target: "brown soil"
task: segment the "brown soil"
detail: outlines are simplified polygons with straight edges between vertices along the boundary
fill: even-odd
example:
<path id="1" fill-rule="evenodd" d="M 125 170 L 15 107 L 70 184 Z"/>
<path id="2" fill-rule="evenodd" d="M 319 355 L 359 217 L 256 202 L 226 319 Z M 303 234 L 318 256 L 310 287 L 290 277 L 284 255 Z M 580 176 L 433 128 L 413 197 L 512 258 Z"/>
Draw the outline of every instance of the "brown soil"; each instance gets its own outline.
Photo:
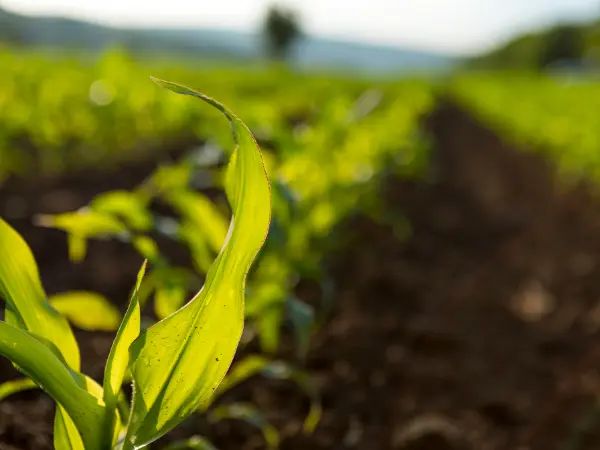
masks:
<path id="1" fill-rule="evenodd" d="M 300 428 L 309 401 L 290 383 L 254 379 L 227 393 L 228 398 L 256 403 L 280 430 L 283 450 L 355 449 L 359 450 L 400 449 L 564 450 L 600 449 L 600 420 L 593 422 L 600 377 L 595 369 L 600 363 L 600 349 L 597 345 L 600 328 L 600 203 L 585 184 L 559 189 L 552 167 L 539 157 L 506 144 L 455 105 L 442 101 L 426 122 L 434 140 L 434 158 L 426 181 L 388 180 L 384 194 L 389 210 L 405 213 L 413 231 L 408 239 L 398 239 L 396 224 L 382 224 L 358 214 L 335 230 L 344 246 L 326 259 L 336 284 L 336 302 L 330 319 L 315 336 L 306 365 L 322 394 L 324 415 L 314 435 L 304 435 Z M 109 189 L 134 187 L 152 169 L 138 165 L 115 175 L 86 175 L 26 186 L 13 185 L 0 190 L 0 216 L 22 203 L 20 217 L 8 217 L 33 248 L 48 292 L 92 288 L 123 304 L 141 261 L 126 245 L 115 242 L 94 242 L 85 263 L 73 267 L 67 259 L 64 234 L 31 226 L 31 214 L 71 209 L 86 203 L 93 194 Z M 50 449 L 52 403 L 37 391 L 14 396 L 0 404 L 0 449 Z M 245 425 L 233 421 L 210 427 L 201 416 L 188 421 L 163 441 L 199 433 L 206 435 L 222 450 L 249 450 L 266 448 L 258 432 Z M 111 335 L 80 333 L 85 372 L 100 378 Z M 312 303 L 316 294 L 306 284 L 296 294 Z M 15 374 L 5 363 L 0 371 L 3 380 Z M 584 432 L 587 421 L 591 432 Z"/>

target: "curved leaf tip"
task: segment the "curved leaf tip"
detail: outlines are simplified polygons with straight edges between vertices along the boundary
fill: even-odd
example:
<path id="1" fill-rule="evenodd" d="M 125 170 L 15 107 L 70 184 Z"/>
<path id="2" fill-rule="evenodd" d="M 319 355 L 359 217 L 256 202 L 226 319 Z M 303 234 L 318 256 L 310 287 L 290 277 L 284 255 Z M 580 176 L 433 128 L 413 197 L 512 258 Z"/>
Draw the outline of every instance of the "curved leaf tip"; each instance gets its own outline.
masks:
<path id="1" fill-rule="evenodd" d="M 233 112 L 215 100 L 181 85 L 153 78 L 155 83 L 174 92 L 199 98 L 221 111 L 230 121 L 236 145 L 227 168 L 226 193 L 232 208 L 233 215 L 223 247 L 207 273 L 205 286 L 188 304 L 142 333 L 130 346 L 131 368 L 135 387 L 130 425 L 126 437 L 127 445 L 140 448 L 159 438 L 191 414 L 207 401 L 221 381 L 230 366 L 242 333 L 244 316 L 244 289 L 247 272 L 266 239 L 271 215 L 271 199 L 269 182 L 260 150 L 249 129 Z"/>

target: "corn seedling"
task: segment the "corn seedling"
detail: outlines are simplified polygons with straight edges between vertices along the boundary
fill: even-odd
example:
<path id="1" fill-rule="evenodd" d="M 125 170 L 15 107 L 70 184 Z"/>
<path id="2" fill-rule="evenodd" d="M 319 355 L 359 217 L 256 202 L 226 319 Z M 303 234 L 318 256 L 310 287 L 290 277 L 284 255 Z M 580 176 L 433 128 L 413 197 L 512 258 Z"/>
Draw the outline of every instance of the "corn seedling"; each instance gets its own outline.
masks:
<path id="1" fill-rule="evenodd" d="M 146 267 L 141 269 L 126 313 L 120 325 L 108 358 L 102 386 L 81 373 L 78 345 L 68 322 L 49 302 L 44 292 L 33 255 L 19 234 L 4 221 L 0 221 L 0 294 L 6 303 L 5 321 L 0 322 L 0 354 L 12 361 L 19 370 L 51 396 L 58 404 L 54 425 L 54 445 L 57 450 L 131 450 L 145 447 L 165 434 L 209 401 L 230 366 L 242 332 L 245 278 L 251 264 L 265 240 L 270 222 L 270 197 L 269 184 L 260 151 L 247 127 L 228 108 L 208 97 L 178 84 L 157 80 L 158 84 L 175 92 L 200 98 L 224 113 L 230 122 L 237 146 L 227 167 L 225 186 L 233 214 L 225 242 L 207 274 L 203 288 L 189 302 L 172 314 L 145 330 L 140 330 L 139 290 Z M 130 406 L 127 411 L 120 410 L 121 386 L 127 375 L 134 387 Z"/>

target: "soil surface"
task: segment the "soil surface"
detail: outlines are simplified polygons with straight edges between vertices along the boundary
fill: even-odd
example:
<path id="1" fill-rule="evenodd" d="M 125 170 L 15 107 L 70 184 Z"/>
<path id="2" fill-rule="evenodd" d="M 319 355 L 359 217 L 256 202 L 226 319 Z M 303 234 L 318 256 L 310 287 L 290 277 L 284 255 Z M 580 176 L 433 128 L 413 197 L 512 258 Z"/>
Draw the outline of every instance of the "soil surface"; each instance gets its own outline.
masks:
<path id="1" fill-rule="evenodd" d="M 600 410 L 596 400 L 600 386 L 600 340 L 600 201 L 585 183 L 567 187 L 557 182 L 554 168 L 541 157 L 507 144 L 454 104 L 442 100 L 424 123 L 433 138 L 433 162 L 425 180 L 387 180 L 383 194 L 389 211 L 403 213 L 413 229 L 408 238 L 399 238 L 395 224 L 382 224 L 356 213 L 335 231 L 344 245 L 325 261 L 336 285 L 336 298 L 331 317 L 314 338 L 305 366 L 322 395 L 323 417 L 314 434 L 303 434 L 302 424 L 309 400 L 291 383 L 255 378 L 227 393 L 226 399 L 252 402 L 265 413 L 282 435 L 281 450 L 355 449 L 360 450 L 471 450 L 575 450 L 600 448 Z M 107 190 L 133 187 L 149 174 L 154 166 L 139 164 L 112 174 L 84 173 L 57 180 L 7 184 L 0 189 L 0 212 L 24 237 L 34 250 L 48 294 L 77 288 L 95 290 L 124 305 L 141 261 L 127 245 L 113 241 L 94 241 L 83 264 L 69 264 L 64 233 L 32 226 L 32 215 L 71 210 L 87 203 L 93 195 Z M 0 404 L 0 449 L 51 449 L 53 402 L 34 390 L 11 397 Z M 231 421 L 212 426 L 198 415 L 152 448 L 161 448 L 169 441 L 198 433 L 208 436 L 220 450 L 255 450 L 267 448 L 259 432 L 245 424 Z M 108 334 L 78 332 L 85 372 L 100 379 L 112 337 Z M 296 295 L 311 303 L 320 294 L 314 287 L 302 282 Z M 1 362 L 0 379 L 16 376 L 9 364 Z M 178 249 L 168 249 L 177 257 L 186 258 Z"/>

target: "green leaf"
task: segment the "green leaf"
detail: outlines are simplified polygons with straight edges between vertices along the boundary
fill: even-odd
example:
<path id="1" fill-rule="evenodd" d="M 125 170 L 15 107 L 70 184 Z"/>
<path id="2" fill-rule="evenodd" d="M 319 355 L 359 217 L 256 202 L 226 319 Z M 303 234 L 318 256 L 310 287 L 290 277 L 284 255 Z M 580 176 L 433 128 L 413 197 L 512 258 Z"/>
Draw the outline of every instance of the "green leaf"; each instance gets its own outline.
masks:
<path id="1" fill-rule="evenodd" d="M 190 251 L 193 259 L 194 267 L 198 273 L 205 274 L 209 270 L 215 255 L 215 251 L 211 249 L 205 235 L 197 232 L 197 227 L 191 222 L 183 219 L 178 230 L 178 237 L 183 240 Z"/>
<path id="2" fill-rule="evenodd" d="M 111 215 L 96 211 L 87 208 L 83 208 L 77 211 L 54 215 L 42 215 L 37 217 L 38 223 L 43 226 L 61 229 L 69 233 L 80 236 L 93 237 L 99 237 L 118 234 L 128 231 L 123 223 Z"/>
<path id="3" fill-rule="evenodd" d="M 112 191 L 103 193 L 95 197 L 90 204 L 90 208 L 94 211 L 101 213 L 115 216 L 120 219 L 132 229 L 140 231 L 146 231 L 150 229 L 152 225 L 152 216 L 150 212 L 147 208 L 147 200 L 141 195 L 134 192 L 118 190 L 120 191 Z"/>
<path id="4" fill-rule="evenodd" d="M 84 444 L 75 424 L 63 408 L 59 405 L 55 414 L 54 431 L 54 448 L 63 450 L 85 450 Z"/>
<path id="5" fill-rule="evenodd" d="M 189 190 L 182 190 L 165 195 L 166 199 L 181 216 L 195 226 L 196 233 L 201 233 L 205 238 L 210 247 L 217 253 L 222 246 L 227 233 L 227 220 L 213 203 L 203 194 Z"/>
<path id="6" fill-rule="evenodd" d="M 304 429 L 308 432 L 312 432 L 320 420 L 322 410 L 320 397 L 318 391 L 308 375 L 304 372 L 294 368 L 282 361 L 274 360 L 258 355 L 251 355 L 246 357 L 234 366 L 232 370 L 225 377 L 217 389 L 212 399 L 214 399 L 221 395 L 252 376 L 261 375 L 274 379 L 283 380 L 289 380 L 295 382 L 310 399 L 311 403 L 310 410 L 304 422 Z M 203 405 L 201 411 L 207 409 L 209 405 Z"/>
<path id="7" fill-rule="evenodd" d="M 133 380 L 135 386 L 130 424 L 128 431 L 128 445 L 140 448 L 159 438 L 186 418 L 211 396 L 230 366 L 242 333 L 245 278 L 251 264 L 266 238 L 270 217 L 270 194 L 268 180 L 259 148 L 247 127 L 230 111 L 214 100 L 177 84 L 155 80 L 160 85 L 178 93 L 191 95 L 200 98 L 223 112 L 231 122 L 233 134 L 237 145 L 227 169 L 228 179 L 226 192 L 233 211 L 233 216 L 226 241 L 207 275 L 204 287 L 191 301 L 175 313 L 146 330 L 132 345 L 131 350 Z"/>
<path id="8" fill-rule="evenodd" d="M 85 448 L 89 450 L 102 450 L 104 439 L 98 424 L 102 422 L 105 408 L 101 401 L 81 386 L 81 380 L 64 363 L 60 358 L 45 345 L 41 343 L 30 333 L 0 321 L 0 354 L 16 364 L 22 372 L 28 376 L 61 405 L 76 425 L 85 444 Z"/>
<path id="9" fill-rule="evenodd" d="M 217 448 L 206 439 L 197 435 L 186 440 L 174 442 L 166 447 L 165 450 L 217 450 Z"/>
<path id="10" fill-rule="evenodd" d="M 216 399 L 219 396 L 230 389 L 251 377 L 259 374 L 263 371 L 265 367 L 272 363 L 272 360 L 259 355 L 250 355 L 235 364 L 226 376 L 225 376 L 213 395 L 212 400 Z M 208 403 L 202 406 L 202 410 L 207 408 L 211 405 Z"/>
<path id="11" fill-rule="evenodd" d="M 283 315 L 283 302 L 275 302 L 262 310 L 255 318 L 255 325 L 258 331 L 258 335 L 261 351 L 268 353 L 272 353 L 276 352 L 280 340 Z"/>
<path id="12" fill-rule="evenodd" d="M 151 262 L 156 262 L 160 257 L 159 249 L 155 241 L 151 238 L 147 236 L 136 236 L 132 238 L 131 242 L 133 246 L 138 252 L 140 255 Z"/>
<path id="13" fill-rule="evenodd" d="M 111 236 L 128 234 L 128 229 L 121 221 L 112 215 L 88 209 L 89 208 L 83 208 L 77 211 L 54 215 L 41 215 L 37 217 L 37 223 L 42 226 L 61 229 L 69 233 L 69 239 L 68 241 L 70 258 L 74 261 L 79 262 L 85 257 L 86 249 L 86 239 L 90 238 Z"/>
<path id="14" fill-rule="evenodd" d="M 158 267 L 153 269 L 153 271 L 146 275 L 138 296 L 142 310 L 150 295 L 154 292 L 154 311 L 159 320 L 163 319 L 178 310 L 185 302 L 187 293 L 193 289 L 193 286 L 197 286 L 196 275 L 189 269 L 182 267 L 175 267 L 166 265 L 162 260 Z"/>
<path id="15" fill-rule="evenodd" d="M 279 361 L 275 361 L 263 368 L 262 375 L 275 379 L 290 380 L 295 382 L 311 400 L 311 404 L 309 412 L 304 422 L 304 430 L 309 433 L 313 432 L 315 428 L 320 420 L 322 413 L 321 401 L 319 393 L 316 387 L 307 373 L 303 371 L 294 369 L 286 363 Z"/>
<path id="16" fill-rule="evenodd" d="M 52 343 L 52 350 L 56 350 L 72 369 L 79 370 L 80 359 L 78 346 L 73 333 L 66 319 L 57 312 L 48 302 L 39 278 L 38 268 L 30 249 L 18 233 L 7 224 L 4 220 L 0 219 L 0 296 L 7 302 L 6 321 L 15 326 L 28 330 L 48 342 Z"/>
<path id="17" fill-rule="evenodd" d="M 76 424 L 82 439 L 87 443 L 86 448 L 94 450 L 102 445 L 102 436 L 97 434 L 96 425 L 101 420 L 104 408 L 101 402 L 93 392 L 93 383 L 78 373 L 80 361 L 78 347 L 71 329 L 66 319 L 55 310 L 46 299 L 39 277 L 37 266 L 29 248 L 16 231 L 0 218 L 0 293 L 7 303 L 5 314 L 6 323 L 0 322 L 0 326 L 4 340 L 0 352 L 14 363 L 18 369 L 30 377 L 62 406 L 57 409 L 57 419 L 60 427 L 58 439 L 67 438 L 72 442 L 80 441 L 72 422 Z"/>
<path id="18" fill-rule="evenodd" d="M 165 165 L 161 166 L 154 171 L 150 179 L 146 182 L 142 188 L 144 190 L 158 191 L 158 193 L 163 193 L 171 191 L 178 191 L 187 188 L 192 174 L 192 168 L 190 164 L 184 163 L 180 163 L 172 165 Z"/>
<path id="19" fill-rule="evenodd" d="M 136 284 L 132 293 L 129 305 L 111 348 L 105 368 L 103 392 L 104 401 L 107 406 L 107 415 L 105 430 L 113 430 L 116 419 L 115 411 L 119 402 L 119 396 L 123 382 L 129 363 L 129 348 L 132 342 L 139 336 L 141 323 L 140 313 L 139 294 L 140 287 L 145 273 L 147 263 L 145 260 L 138 274 Z"/>
<path id="20" fill-rule="evenodd" d="M 87 241 L 86 237 L 80 235 L 72 234 L 68 234 L 67 241 L 68 253 L 70 261 L 75 262 L 81 262 L 85 257 L 87 250 Z"/>
<path id="21" fill-rule="evenodd" d="M 81 291 L 72 291 L 51 296 L 48 300 L 52 306 L 72 323 L 80 329 L 91 331 L 97 330 L 106 331 L 116 331 L 121 321 L 121 315 L 118 309 L 105 298 L 101 295 L 93 292 Z"/>
<path id="22" fill-rule="evenodd" d="M 246 317 L 252 318 L 258 330 L 261 349 L 266 352 L 271 353 L 275 352 L 279 344 L 283 317 L 289 285 L 288 280 L 290 272 L 288 265 L 281 261 L 279 254 L 271 253 L 262 253 L 259 265 L 252 279 L 251 290 L 248 296 L 246 312 Z"/>
<path id="23" fill-rule="evenodd" d="M 28 390 L 35 389 L 38 387 L 31 379 L 25 378 L 20 379 L 10 380 L 0 384 L 0 401 L 4 400 L 7 397 L 14 394 Z"/>
<path id="24" fill-rule="evenodd" d="M 277 430 L 257 408 L 250 404 L 244 403 L 234 403 L 232 404 L 220 406 L 212 410 L 209 415 L 209 419 L 212 423 L 227 419 L 231 419 L 243 421 L 259 429 L 262 433 L 269 449 L 276 449 L 279 445 L 280 438 Z"/>
<path id="25" fill-rule="evenodd" d="M 310 341 L 315 325 L 315 316 L 313 308 L 309 305 L 303 302 L 294 296 L 290 296 L 287 301 L 287 311 L 293 327 L 296 340 L 298 355 L 301 359 L 305 359 L 309 349 Z"/>
<path id="26" fill-rule="evenodd" d="M 188 286 L 179 284 L 169 283 L 169 284 L 157 287 L 155 294 L 155 313 L 159 320 L 162 320 L 175 312 L 184 304 Z"/>

